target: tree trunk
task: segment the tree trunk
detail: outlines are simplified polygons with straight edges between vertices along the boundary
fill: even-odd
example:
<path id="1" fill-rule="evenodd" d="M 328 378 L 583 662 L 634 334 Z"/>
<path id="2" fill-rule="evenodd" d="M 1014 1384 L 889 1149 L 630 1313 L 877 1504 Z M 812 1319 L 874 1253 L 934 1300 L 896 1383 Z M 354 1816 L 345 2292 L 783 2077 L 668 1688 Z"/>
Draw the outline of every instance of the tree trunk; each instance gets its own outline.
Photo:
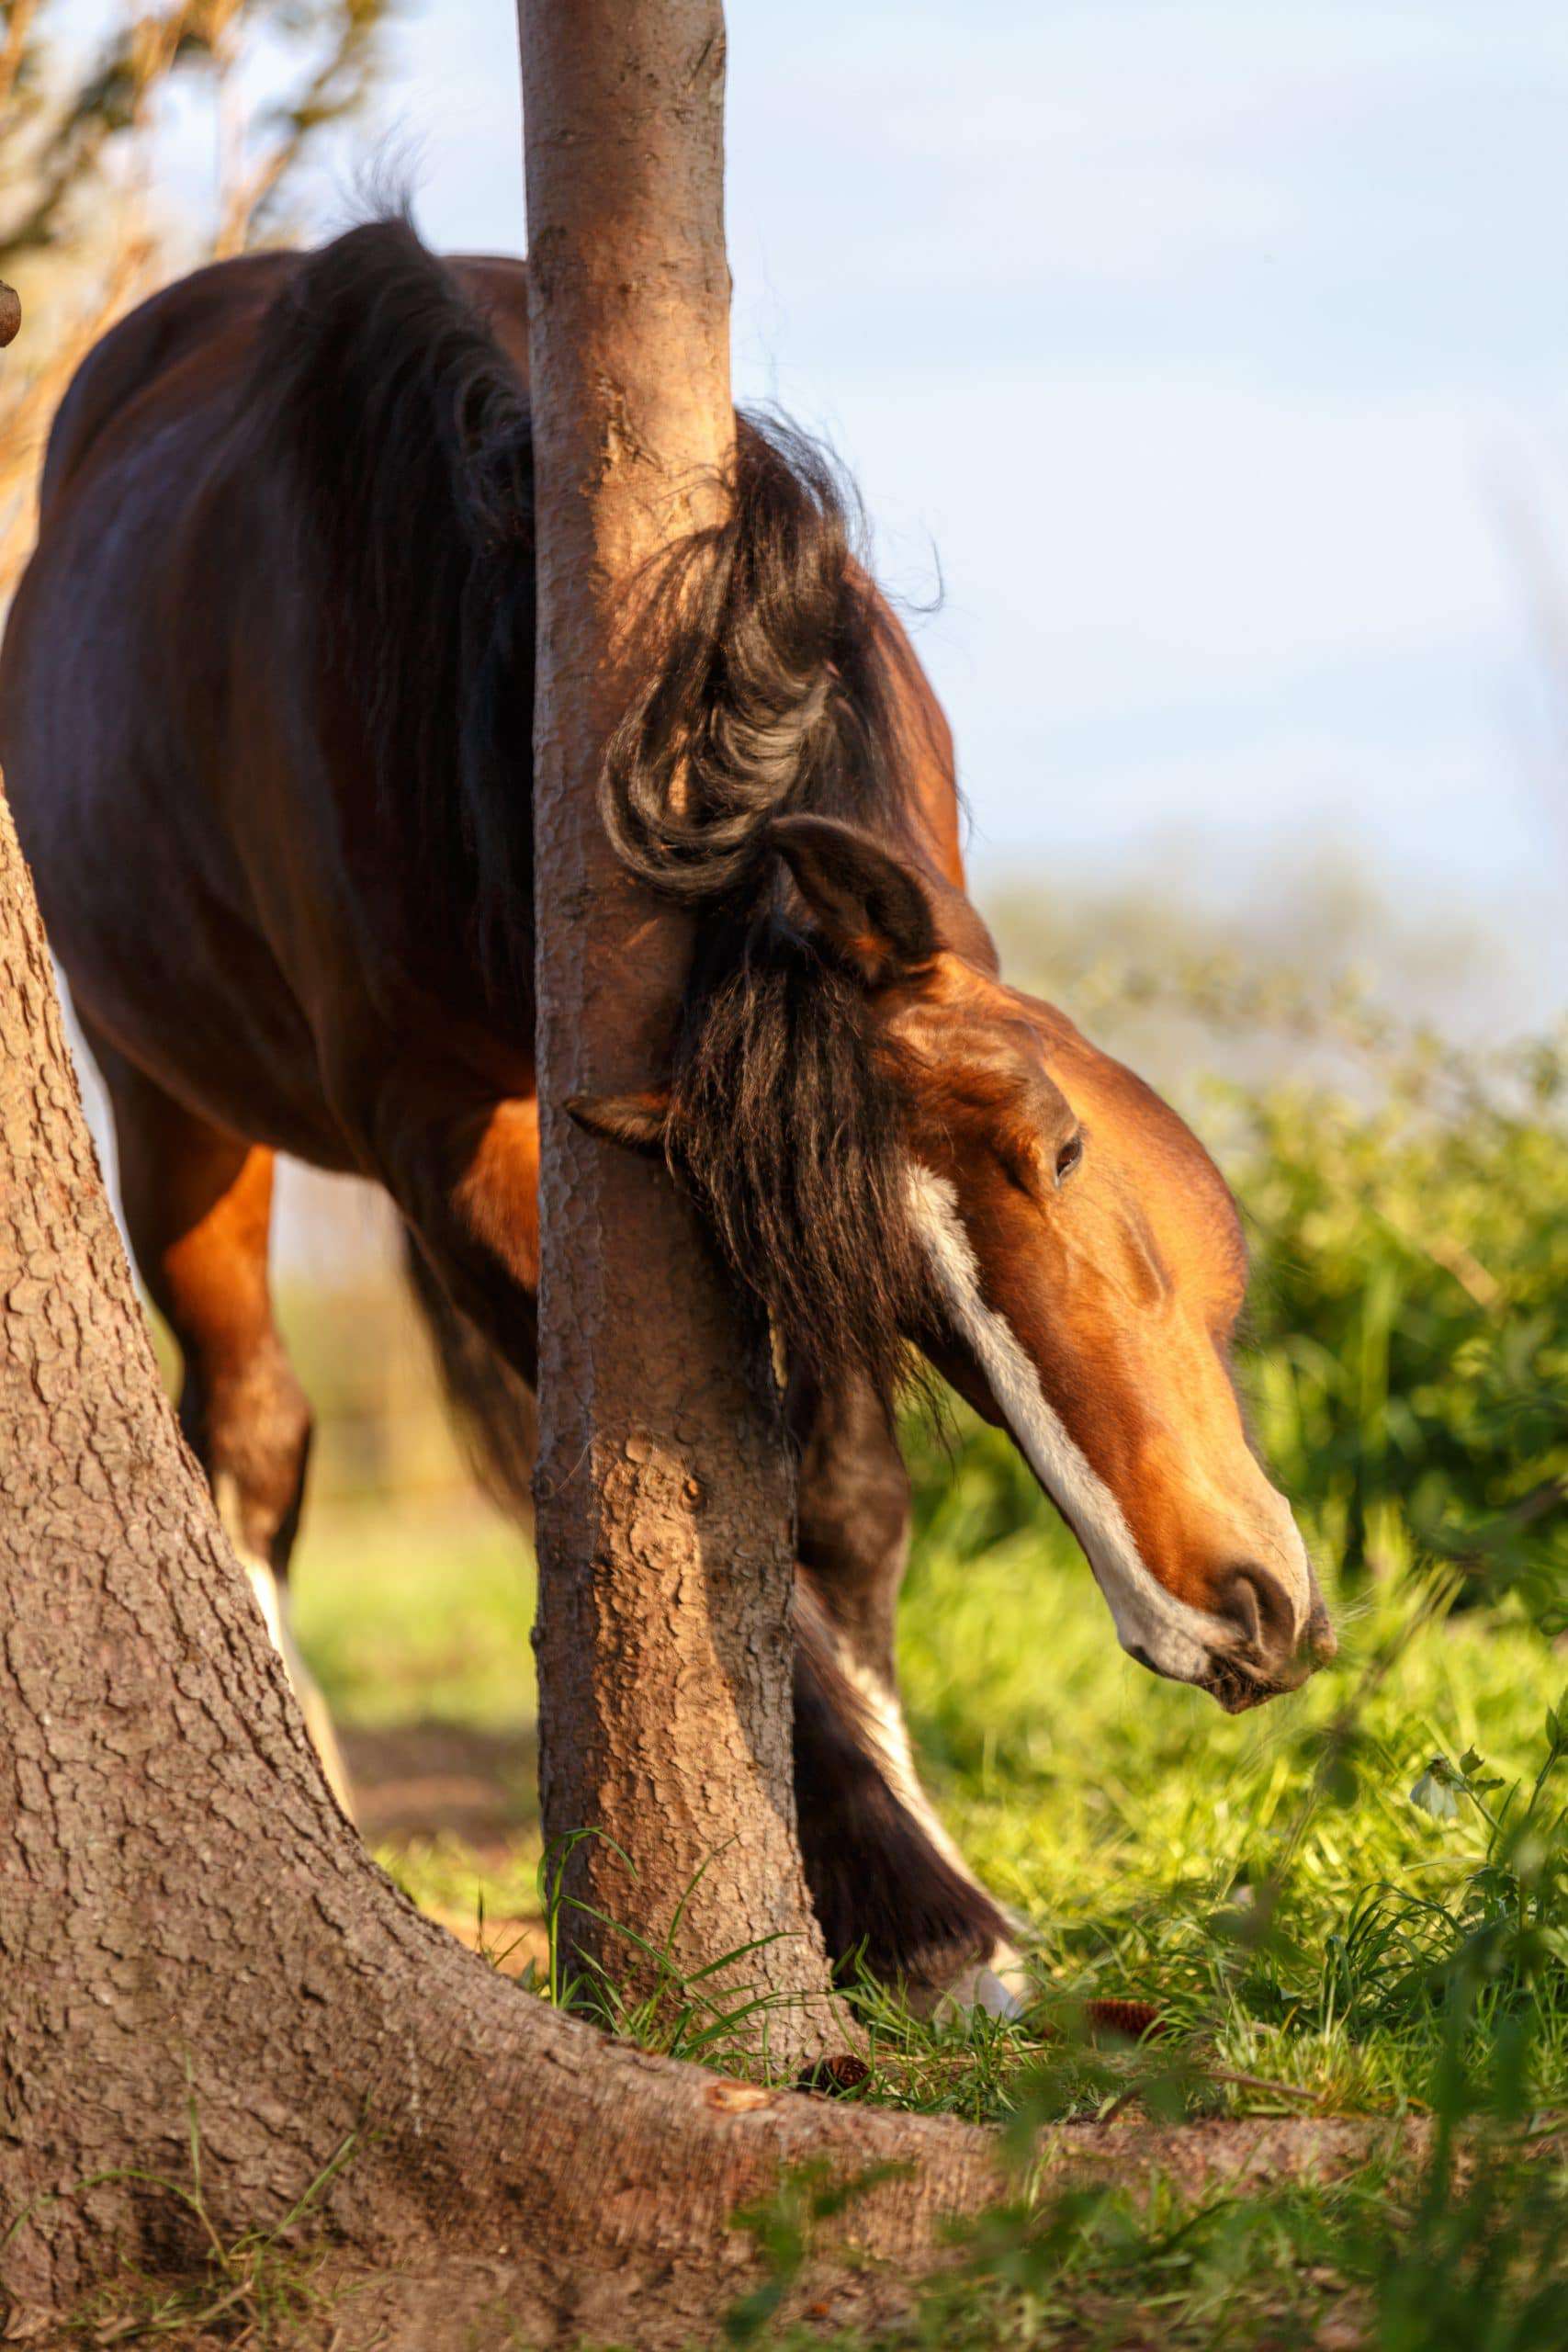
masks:
<path id="1" fill-rule="evenodd" d="M 615 862 L 596 810 L 600 752 L 629 696 L 649 567 L 675 539 L 722 517 L 733 439 L 723 198 L 724 23 L 720 0 L 533 0 L 521 7 L 530 254 L 530 334 L 539 594 L 535 814 L 543 1233 L 537 1516 L 542 1802 L 547 1839 L 598 1830 L 569 1852 L 568 1894 L 662 1946 L 683 1971 L 745 1951 L 708 1988 L 750 1986 L 769 2004 L 758 2016 L 774 2054 L 803 2056 L 843 2041 L 797 1849 L 791 1755 L 793 1478 L 766 1371 L 748 1364 L 734 1309 L 663 1170 L 577 1133 L 560 1109 L 570 1092 L 646 1087 L 666 1064 L 692 946 L 691 923 L 635 888 Z M 632 1948 L 584 1910 L 569 1915 L 577 1951 L 620 1979 L 647 1974 Z"/>
<path id="2" fill-rule="evenodd" d="M 327 2210 L 339 2242 L 400 2271 L 440 2267 L 443 2312 L 502 2311 L 463 2338 L 476 2346 L 584 2335 L 678 2342 L 743 2285 L 747 2246 L 729 2225 L 736 2201 L 763 2193 L 782 2165 L 825 2154 L 851 2171 L 891 2157 L 912 2167 L 851 2211 L 854 2232 L 901 2260 L 934 2242 L 937 2217 L 991 2193 L 988 2141 L 969 2129 L 736 2086 L 615 2043 L 513 1986 L 416 1912 L 373 1862 L 328 1793 L 291 1692 L 169 1408 L 83 1120 L 31 887 L 0 795 L 0 2300 L 57 2312 L 124 2260 L 158 2264 L 192 2252 L 192 2218 L 167 2192 L 125 2177 L 132 2169 L 190 2183 L 187 2096 L 199 2125 L 204 2199 L 220 2238 L 278 2220 L 350 2133 L 358 2139 Z"/>

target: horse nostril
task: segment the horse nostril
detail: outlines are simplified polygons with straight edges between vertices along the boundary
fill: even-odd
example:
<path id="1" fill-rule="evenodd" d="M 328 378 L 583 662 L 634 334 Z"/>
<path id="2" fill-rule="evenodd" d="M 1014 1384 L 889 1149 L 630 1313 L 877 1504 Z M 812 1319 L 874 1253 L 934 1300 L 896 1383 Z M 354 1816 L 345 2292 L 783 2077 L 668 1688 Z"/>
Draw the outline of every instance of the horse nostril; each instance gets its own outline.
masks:
<path id="1" fill-rule="evenodd" d="M 1295 1615 L 1289 1599 L 1275 1579 L 1262 1567 L 1249 1564 L 1235 1568 L 1216 1597 L 1216 1611 L 1237 1628 L 1249 1650 L 1258 1657 L 1286 1657 L 1294 1646 Z"/>
<path id="2" fill-rule="evenodd" d="M 1337 1634 L 1325 1607 L 1319 1600 L 1313 1610 L 1308 1621 L 1306 1635 L 1314 1664 L 1321 1666 L 1330 1662 L 1337 1656 L 1338 1645 Z"/>

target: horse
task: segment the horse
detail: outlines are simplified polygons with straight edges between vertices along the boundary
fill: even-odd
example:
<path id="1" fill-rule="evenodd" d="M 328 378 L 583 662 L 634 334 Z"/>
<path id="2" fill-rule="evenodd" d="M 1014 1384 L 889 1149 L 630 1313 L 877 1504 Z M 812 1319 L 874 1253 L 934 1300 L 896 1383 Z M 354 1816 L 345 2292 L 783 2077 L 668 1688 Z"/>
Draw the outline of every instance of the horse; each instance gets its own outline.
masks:
<path id="1" fill-rule="evenodd" d="M 274 1155 L 372 1178 L 394 1202 L 449 1389 L 501 1490 L 525 1505 L 538 1272 L 531 799 L 535 609 L 525 263 L 434 256 L 397 215 L 364 222 L 316 252 L 259 254 L 208 266 L 152 297 L 98 343 L 63 397 L 46 453 L 39 539 L 0 657 L 0 759 L 52 942 L 113 1106 L 124 1214 L 136 1264 L 184 1359 L 179 1413 L 341 1792 L 330 1729 L 288 1633 L 288 1570 L 303 1495 L 311 1413 L 275 1329 L 267 1283 Z M 802 1853 L 829 1948 L 929 2002 L 953 1991 L 1002 2007 L 1010 1923 L 947 1836 L 919 1780 L 894 1670 L 895 1606 L 909 1544 L 909 1491 L 894 1413 L 912 1363 L 931 1367 L 1016 1443 L 1081 1545 L 1130 1656 L 1238 1711 L 1300 1684 L 1334 1640 L 1304 1543 L 1249 1441 L 1231 1362 L 1248 1267 L 1239 1212 L 1210 1155 L 1174 1111 L 1050 1004 L 1008 984 L 964 883 L 952 735 L 904 628 L 861 557 L 852 492 L 809 442 L 741 415 L 726 520 L 687 548 L 642 688 L 605 755 L 603 815 L 626 869 L 697 916 L 697 946 L 668 1062 L 636 1096 L 576 1100 L 571 1115 L 606 1144 L 660 1154 L 697 1203 L 702 1230 L 784 1370 L 798 1480 L 794 1753 Z"/>

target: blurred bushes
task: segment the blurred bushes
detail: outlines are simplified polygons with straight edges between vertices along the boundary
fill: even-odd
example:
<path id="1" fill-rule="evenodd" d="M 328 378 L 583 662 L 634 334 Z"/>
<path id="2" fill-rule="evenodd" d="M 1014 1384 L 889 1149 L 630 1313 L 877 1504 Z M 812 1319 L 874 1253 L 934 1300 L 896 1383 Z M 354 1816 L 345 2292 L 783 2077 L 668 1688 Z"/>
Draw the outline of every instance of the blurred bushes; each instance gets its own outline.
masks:
<path id="1" fill-rule="evenodd" d="M 1375 1057 L 1382 1090 L 1370 1107 L 1340 1094 L 1284 1085 L 1225 1091 L 1238 1136 L 1225 1158 L 1255 1239 L 1252 1389 L 1259 1437 L 1280 1481 L 1348 1577 L 1403 1563 L 1411 1548 L 1460 1563 L 1472 1578 L 1518 1586 L 1551 1631 L 1568 1623 L 1568 1039 L 1542 1042 L 1490 1065 L 1417 1039 Z"/>

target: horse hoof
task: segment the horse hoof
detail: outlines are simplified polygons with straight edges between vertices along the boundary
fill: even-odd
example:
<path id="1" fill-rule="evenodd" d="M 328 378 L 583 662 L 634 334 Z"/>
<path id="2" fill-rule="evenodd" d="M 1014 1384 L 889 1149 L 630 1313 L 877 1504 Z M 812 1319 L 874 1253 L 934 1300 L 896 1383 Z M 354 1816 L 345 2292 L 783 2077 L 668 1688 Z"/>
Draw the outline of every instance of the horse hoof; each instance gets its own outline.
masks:
<path id="1" fill-rule="evenodd" d="M 1024 2004 L 1000 1975 L 988 1966 L 976 1972 L 969 2005 L 991 2016 L 1007 2020 L 1015 2020 L 1022 2016 Z"/>
<path id="2" fill-rule="evenodd" d="M 998 1945 L 987 1962 L 973 1963 L 942 1984 L 910 1984 L 907 2002 L 912 2013 L 937 2023 L 961 2022 L 977 2011 L 1004 2021 L 1015 2021 L 1024 2014 L 1029 1996 L 1028 1979 L 1020 1956 L 1010 1946 Z"/>

